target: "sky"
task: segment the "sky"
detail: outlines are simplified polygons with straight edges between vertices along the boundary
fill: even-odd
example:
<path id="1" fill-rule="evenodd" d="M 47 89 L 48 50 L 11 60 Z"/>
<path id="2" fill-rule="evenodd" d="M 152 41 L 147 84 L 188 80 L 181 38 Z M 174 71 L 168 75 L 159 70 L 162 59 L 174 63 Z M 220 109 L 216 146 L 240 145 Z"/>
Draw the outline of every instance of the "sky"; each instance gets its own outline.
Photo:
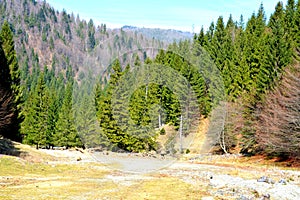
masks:
<path id="1" fill-rule="evenodd" d="M 79 14 L 80 18 L 86 20 L 93 19 L 95 25 L 106 24 L 108 28 L 119 28 L 125 25 L 130 25 L 139 27 L 173 29 L 198 33 L 202 25 L 206 31 L 212 21 L 216 22 L 219 16 L 223 16 L 226 23 L 231 13 L 234 20 L 238 22 L 242 13 L 245 21 L 249 19 L 253 13 L 257 11 L 261 3 L 263 3 L 267 18 L 274 11 L 276 5 L 279 0 L 46 0 L 51 6 L 60 11 L 64 9 L 69 13 L 73 12 L 75 15 Z M 284 6 L 288 0 L 283 0 Z"/>

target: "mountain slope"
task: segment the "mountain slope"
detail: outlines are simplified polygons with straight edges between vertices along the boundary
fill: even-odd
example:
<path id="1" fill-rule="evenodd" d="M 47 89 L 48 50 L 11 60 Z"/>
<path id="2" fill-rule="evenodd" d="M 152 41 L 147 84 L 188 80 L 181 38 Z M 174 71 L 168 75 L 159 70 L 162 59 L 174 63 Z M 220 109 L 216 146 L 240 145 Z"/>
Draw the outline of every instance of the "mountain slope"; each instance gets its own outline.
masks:
<path id="1" fill-rule="evenodd" d="M 71 66 L 77 77 L 80 72 L 86 73 L 89 69 L 95 72 L 100 72 L 111 63 L 111 59 L 122 55 L 122 53 L 148 46 L 164 47 L 164 44 L 156 40 L 150 40 L 138 33 L 128 33 L 121 30 L 113 30 L 106 28 L 105 24 L 96 27 L 92 20 L 88 22 L 79 18 L 78 14 L 75 18 L 74 13 L 70 14 L 63 10 L 62 12 L 57 11 L 44 1 L 12 0 L 3 0 L 0 6 L 0 25 L 4 20 L 8 21 L 15 35 L 16 50 L 19 57 L 19 63 L 21 67 L 28 67 L 30 69 L 37 64 L 42 68 L 46 66 L 49 68 L 56 67 L 56 72 L 66 70 L 67 66 Z M 140 55 L 142 60 L 143 51 Z"/>

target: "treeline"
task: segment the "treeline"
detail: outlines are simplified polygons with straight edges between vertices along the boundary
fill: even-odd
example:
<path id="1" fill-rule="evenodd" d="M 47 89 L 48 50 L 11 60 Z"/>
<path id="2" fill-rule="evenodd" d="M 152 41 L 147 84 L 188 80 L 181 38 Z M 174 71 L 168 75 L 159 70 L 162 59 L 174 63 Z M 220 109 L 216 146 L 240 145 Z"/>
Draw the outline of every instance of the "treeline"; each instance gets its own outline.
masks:
<path id="1" fill-rule="evenodd" d="M 78 133 L 85 136 L 92 137 L 92 132 L 98 130 L 94 105 L 93 80 L 94 75 L 103 71 L 103 67 L 108 65 L 118 52 L 126 51 L 143 46 L 156 45 L 163 45 L 156 40 L 149 40 L 136 33 L 127 33 L 108 29 L 104 23 L 96 27 L 92 19 L 88 21 L 80 19 L 79 15 L 70 14 L 65 11 L 57 11 L 44 1 L 26 0 L 3 0 L 0 5 L 0 24 L 6 24 L 5 26 L 10 29 L 11 49 L 15 48 L 13 60 L 17 73 L 13 72 L 11 81 L 13 86 L 17 81 L 19 89 L 12 86 L 13 90 L 21 90 L 14 98 L 7 89 L 1 98 L 1 107 L 3 115 L 1 134 L 6 137 L 43 147 L 55 145 L 62 146 L 81 146 L 83 142 L 79 140 Z M 101 143 L 98 137 L 94 140 L 83 141 L 88 146 Z M 4 77 L 3 81 L 9 78 L 4 70 L 0 77 Z M 12 107 L 11 101 L 16 101 L 18 107 Z M 8 55 L 5 59 L 11 62 L 12 56 Z M 94 116 L 94 117 L 80 118 L 76 116 Z M 121 62 L 131 59 L 123 57 Z M 81 102 L 88 102 L 83 106 Z M 90 110 L 89 114 L 85 110 Z M 64 116 L 61 112 L 66 112 Z"/>
<path id="2" fill-rule="evenodd" d="M 219 17 L 215 25 L 213 22 L 206 33 L 201 28 L 201 32 L 194 37 L 194 45 L 198 45 L 204 47 L 209 53 L 222 74 L 226 90 L 228 101 L 227 105 L 228 109 L 227 120 L 224 129 L 226 137 L 227 150 L 238 151 L 247 155 L 252 155 L 258 153 L 266 153 L 270 155 L 289 157 L 290 156 L 295 156 L 295 152 L 299 152 L 300 147 L 299 144 L 299 118 L 299 91 L 298 78 L 291 78 L 291 73 L 297 74 L 297 68 L 291 71 L 285 72 L 287 66 L 295 64 L 299 58 L 300 37 L 299 33 L 300 27 L 300 1 L 289 0 L 284 8 L 282 1 L 277 3 L 275 10 L 267 23 L 263 5 L 261 5 L 257 13 L 253 13 L 250 19 L 245 23 L 242 15 L 239 22 L 234 22 L 231 16 L 225 24 L 223 17 Z M 270 98 L 275 95 L 273 91 L 278 94 L 276 100 Z M 279 91 L 285 90 L 286 94 L 279 95 Z M 273 106 L 277 106 L 281 107 L 280 112 Z M 272 113 L 270 108 L 275 108 Z M 288 79 L 289 84 L 285 83 Z"/>
<path id="3" fill-rule="evenodd" d="M 81 82 L 80 86 L 74 79 L 75 76 L 72 68 L 69 64 L 65 72 L 61 72 L 56 75 L 55 68 L 55 64 L 53 64 L 50 70 L 45 66 L 41 71 L 38 61 L 38 56 L 34 54 L 33 61 L 34 65 L 31 69 L 31 74 L 29 71 L 20 70 L 14 45 L 13 34 L 8 23 L 5 20 L 0 33 L 0 57 L 1 67 L 0 73 L 1 77 L 0 86 L 0 101 L 1 105 L 0 112 L 0 135 L 16 141 L 22 141 L 28 144 L 36 145 L 37 148 L 42 147 L 50 148 L 51 146 L 80 147 L 84 147 L 83 140 L 78 134 L 84 132 L 85 138 L 94 137 L 96 128 L 96 114 L 92 87 L 89 82 L 92 78 Z M 84 146 L 96 145 L 100 145 L 100 140 L 95 139 L 87 141 Z M 80 102 L 76 104 L 75 99 Z M 87 76 L 93 77 L 89 73 Z M 89 110 L 92 106 L 93 110 Z M 86 121 L 94 119 L 94 121 Z M 86 117 L 90 115 L 93 117 Z M 90 141 L 93 141 L 92 145 Z"/>

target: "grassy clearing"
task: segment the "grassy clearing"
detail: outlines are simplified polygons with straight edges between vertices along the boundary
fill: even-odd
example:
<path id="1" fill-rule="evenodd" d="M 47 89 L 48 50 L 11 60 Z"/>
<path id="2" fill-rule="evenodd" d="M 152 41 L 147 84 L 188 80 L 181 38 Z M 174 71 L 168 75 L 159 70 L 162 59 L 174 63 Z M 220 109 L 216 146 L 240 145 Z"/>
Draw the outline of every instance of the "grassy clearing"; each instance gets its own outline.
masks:
<path id="1" fill-rule="evenodd" d="M 115 174 L 120 175 L 119 172 L 103 168 L 103 165 L 94 162 L 88 163 L 81 162 L 70 164 L 50 164 L 38 162 L 30 162 L 16 157 L 8 156 L 2 156 L 0 159 L 0 199 L 6 200 L 13 199 L 90 199 L 150 199 L 183 199 L 199 199 L 203 196 L 207 195 L 204 188 L 198 188 L 173 177 L 167 176 L 148 176 L 146 180 L 140 179 L 130 181 L 128 185 L 105 177 L 109 174 Z M 125 178 L 126 180 L 126 174 L 123 174 Z"/>
<path id="2" fill-rule="evenodd" d="M 7 156 L 2 156 L 0 159 L 0 189 L 1 187 L 0 199 L 68 199 L 70 197 L 75 197 L 82 194 L 88 193 L 99 187 L 103 187 L 104 183 L 97 181 L 104 177 L 107 172 L 96 167 L 100 164 L 95 163 L 71 164 L 51 164 L 36 162 L 29 162 L 15 157 Z"/>

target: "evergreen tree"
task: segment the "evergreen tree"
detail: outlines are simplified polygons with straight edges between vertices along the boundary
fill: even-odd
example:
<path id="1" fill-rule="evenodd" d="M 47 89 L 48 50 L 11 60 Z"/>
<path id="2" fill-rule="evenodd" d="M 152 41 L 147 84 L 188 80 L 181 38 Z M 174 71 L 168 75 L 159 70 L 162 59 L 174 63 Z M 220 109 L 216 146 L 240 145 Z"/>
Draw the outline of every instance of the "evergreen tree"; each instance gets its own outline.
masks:
<path id="1" fill-rule="evenodd" d="M 56 124 L 58 119 L 59 105 L 59 101 L 57 93 L 53 85 L 51 86 L 50 86 L 48 90 L 49 92 L 48 103 L 47 118 L 47 132 L 46 134 L 48 138 L 47 144 L 49 144 L 49 146 L 53 146 L 54 144 L 54 137 L 56 130 Z M 55 79 L 54 75 L 53 78 Z"/>
<path id="2" fill-rule="evenodd" d="M 29 98 L 25 107 L 25 114 L 26 116 L 22 124 L 21 132 L 24 136 L 25 143 L 31 144 L 35 144 L 37 149 L 41 146 L 45 146 L 50 143 L 49 139 L 50 139 L 49 131 L 48 130 L 49 126 L 48 121 L 49 123 L 48 117 L 49 99 L 49 95 L 44 79 L 44 75 L 45 74 L 41 73 L 35 90 L 32 90 L 30 94 L 29 93 Z"/>
<path id="3" fill-rule="evenodd" d="M 88 23 L 88 40 L 87 42 L 89 50 L 93 50 L 95 46 L 96 42 L 95 37 L 95 29 L 94 24 L 92 19 L 90 19 Z"/>
<path id="4" fill-rule="evenodd" d="M 118 147 L 122 149 L 126 149 L 125 145 L 123 142 L 124 138 L 125 140 L 124 134 L 119 128 L 116 121 L 113 117 L 111 101 L 113 91 L 117 84 L 122 74 L 122 71 L 119 60 L 117 60 L 113 63 L 112 70 L 113 68 L 113 73 L 111 74 L 108 86 L 103 89 L 99 88 L 102 86 L 98 87 L 98 89 L 99 90 L 97 96 L 98 96 L 96 100 L 97 104 L 97 114 L 99 122 L 99 124 L 103 131 L 106 136 L 114 147 Z"/>
<path id="5" fill-rule="evenodd" d="M 257 100 L 259 100 L 261 92 L 262 91 L 259 84 L 260 82 L 260 74 L 262 70 L 268 67 L 266 62 L 267 58 L 267 52 L 269 51 L 266 38 L 266 34 L 265 30 L 266 26 L 266 20 L 263 5 L 261 5 L 256 16 L 254 13 L 248 22 L 246 27 L 245 34 L 244 55 L 246 66 L 245 74 L 246 74 L 244 81 L 247 94 L 243 96 L 243 104 L 245 107 L 243 111 L 244 124 L 242 129 L 241 148 L 242 146 L 241 152 L 245 154 L 254 154 L 255 152 L 256 139 L 255 136 L 255 125 L 254 127 L 255 118 L 254 111 L 256 106 Z"/>
<path id="6" fill-rule="evenodd" d="M 0 35 L 0 40 L 1 38 L 3 50 L 7 59 L 7 62 L 9 66 L 11 79 L 12 83 L 11 82 L 11 87 L 15 96 L 15 101 L 18 105 L 21 101 L 22 91 L 20 84 L 20 72 L 17 59 L 16 52 L 14 48 L 14 45 L 13 34 L 11 30 L 7 21 L 5 21 L 2 27 Z"/>
<path id="7" fill-rule="evenodd" d="M 22 97 L 22 89 L 20 83 L 20 73 L 14 45 L 13 34 L 11 30 L 7 21 L 5 21 L 2 27 L 0 34 L 1 45 L 3 49 L 7 64 L 9 68 L 9 75 L 3 80 L 8 80 L 8 77 L 10 77 L 9 81 L 13 96 L 14 104 L 13 108 L 14 112 L 13 118 L 12 119 L 12 123 L 7 131 L 10 132 L 10 138 L 16 140 L 20 141 L 21 139 L 19 134 L 20 124 L 22 120 L 21 111 L 21 105 L 23 100 Z M 5 68 L 5 64 L 3 67 Z"/>
<path id="8" fill-rule="evenodd" d="M 0 135 L 9 138 L 15 138 L 15 135 L 11 134 L 10 129 L 12 125 L 12 118 L 14 118 L 14 98 L 11 87 L 11 79 L 9 67 L 7 63 L 7 60 L 4 52 L 2 48 L 2 43 L 0 39 Z"/>
<path id="9" fill-rule="evenodd" d="M 295 45 L 293 46 L 294 54 L 297 60 L 299 61 L 300 59 L 300 31 L 299 33 L 300 25 L 300 0 L 298 0 L 297 4 L 296 5 L 295 18 L 295 22 L 294 31 L 295 35 L 294 39 L 295 43 L 294 43 Z"/>
<path id="10" fill-rule="evenodd" d="M 269 47 L 266 51 L 268 57 L 265 59 L 266 64 L 260 71 L 259 78 L 259 82 L 258 89 L 263 92 L 274 84 L 274 83 L 279 77 L 284 67 L 288 65 L 291 61 L 292 55 L 292 48 L 289 33 L 285 31 L 284 15 L 284 12 L 282 2 L 279 2 L 275 8 L 275 12 L 271 15 L 269 23 L 269 27 L 271 28 L 271 33 L 266 35 L 266 40 L 269 42 L 265 45 Z"/>
<path id="11" fill-rule="evenodd" d="M 72 82 L 68 82 L 66 86 L 66 88 L 62 105 L 58 117 L 59 115 L 56 125 L 56 129 L 54 137 L 54 145 L 59 146 L 64 146 L 68 148 L 78 146 L 76 147 L 81 147 L 82 145 L 81 139 L 79 137 L 76 130 L 75 123 L 73 105 L 73 100 L 72 96 L 73 92 L 73 84 Z"/>
<path id="12" fill-rule="evenodd" d="M 82 80 L 80 86 L 74 91 L 74 95 L 75 123 L 78 134 L 81 138 L 83 143 L 86 148 L 97 147 L 102 146 L 100 147 L 105 147 L 109 146 L 107 143 L 106 137 L 100 129 L 99 125 L 97 122 L 96 109 L 95 104 L 93 84 L 93 78 L 91 72 L 89 72 L 87 77 Z"/>
<path id="13" fill-rule="evenodd" d="M 266 22 L 264 10 L 262 3 L 256 16 L 254 13 L 248 22 L 245 32 L 245 38 L 246 40 L 244 46 L 244 57 L 246 60 L 246 65 L 247 69 L 246 70 L 248 77 L 244 80 L 246 84 L 245 87 L 252 95 L 255 95 L 258 81 L 258 74 L 263 67 L 267 63 L 265 62 L 266 56 L 266 52 L 268 47 L 266 45 L 266 35 L 264 35 L 264 31 L 266 26 Z"/>
<path id="14" fill-rule="evenodd" d="M 227 52 L 226 52 L 224 44 L 226 35 L 225 30 L 225 28 L 222 15 L 220 16 L 217 21 L 216 27 L 214 33 L 212 40 L 210 53 L 212 58 L 217 66 L 221 72 L 223 71 L 225 58 Z"/>

